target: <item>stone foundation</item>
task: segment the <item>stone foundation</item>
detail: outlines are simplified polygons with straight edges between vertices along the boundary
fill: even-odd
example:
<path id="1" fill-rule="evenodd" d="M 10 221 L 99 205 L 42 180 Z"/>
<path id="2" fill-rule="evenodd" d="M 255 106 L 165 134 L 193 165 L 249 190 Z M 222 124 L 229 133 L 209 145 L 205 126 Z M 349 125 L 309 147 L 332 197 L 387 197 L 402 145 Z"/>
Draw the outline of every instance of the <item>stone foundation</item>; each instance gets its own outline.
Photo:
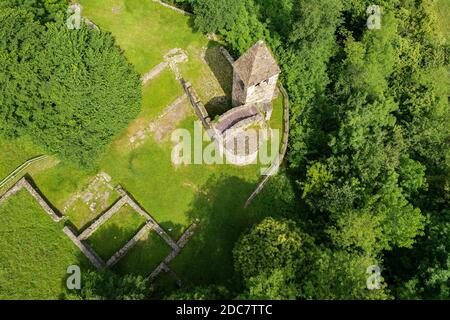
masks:
<path id="1" fill-rule="evenodd" d="M 38 203 L 45 212 L 50 215 L 55 222 L 59 222 L 62 218 L 59 214 L 58 215 L 31 184 L 25 177 L 18 181 L 15 185 L 2 196 L 0 198 L 0 204 L 4 202 L 7 199 L 14 195 L 21 190 L 25 188 Z"/>

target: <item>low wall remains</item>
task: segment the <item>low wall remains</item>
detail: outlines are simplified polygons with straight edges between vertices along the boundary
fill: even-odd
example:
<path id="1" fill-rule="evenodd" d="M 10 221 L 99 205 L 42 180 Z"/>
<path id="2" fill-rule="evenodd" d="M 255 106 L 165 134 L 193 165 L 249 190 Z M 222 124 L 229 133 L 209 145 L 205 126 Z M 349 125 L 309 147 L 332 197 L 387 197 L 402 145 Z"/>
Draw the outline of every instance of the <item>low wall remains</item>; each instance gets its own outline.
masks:
<path id="1" fill-rule="evenodd" d="M 52 209 L 52 208 L 40 194 L 24 176 L 10 189 L 2 196 L 0 198 L 0 204 L 23 189 L 26 189 L 30 194 L 38 203 L 45 212 L 50 215 L 55 222 L 58 222 L 63 218 Z"/>

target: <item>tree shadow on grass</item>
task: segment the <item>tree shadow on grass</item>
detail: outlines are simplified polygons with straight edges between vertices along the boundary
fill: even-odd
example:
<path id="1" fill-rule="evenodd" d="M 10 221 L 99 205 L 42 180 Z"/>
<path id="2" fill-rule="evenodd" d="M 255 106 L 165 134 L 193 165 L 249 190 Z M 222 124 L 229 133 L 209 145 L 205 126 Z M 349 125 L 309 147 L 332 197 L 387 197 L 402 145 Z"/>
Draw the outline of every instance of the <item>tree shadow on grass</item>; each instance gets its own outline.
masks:
<path id="1" fill-rule="evenodd" d="M 223 113 L 231 108 L 232 89 L 233 81 L 233 69 L 231 65 L 223 55 L 220 50 L 219 44 L 213 41 L 209 41 L 205 54 L 205 60 L 221 87 L 225 94 L 225 96 L 220 97 L 216 97 L 206 102 L 205 106 L 211 117 L 212 118 Z"/>
<path id="2" fill-rule="evenodd" d="M 210 100 L 206 103 L 205 107 L 211 119 L 214 120 L 216 117 L 221 115 L 230 110 L 231 106 L 231 100 L 224 96 L 222 97 L 215 97 Z"/>
<path id="3" fill-rule="evenodd" d="M 177 224 L 170 221 L 165 221 L 163 222 L 158 222 L 159 224 L 173 239 L 176 242 L 186 230 L 187 227 L 182 225 L 183 224 Z M 189 224 L 191 223 L 190 221 Z"/>
<path id="4" fill-rule="evenodd" d="M 140 229 L 144 226 L 145 221 L 138 226 L 129 226 L 126 228 L 120 227 L 114 224 L 104 225 L 97 230 L 86 240 L 89 245 L 105 262 L 109 259 L 130 240 L 135 236 Z"/>
<path id="5" fill-rule="evenodd" d="M 195 199 L 188 214 L 190 220 L 200 219 L 200 223 L 195 233 L 181 253 L 173 262 L 170 267 L 181 277 L 185 284 L 194 286 L 215 284 L 225 286 L 231 290 L 238 290 L 241 285 L 240 276 L 235 273 L 233 261 L 233 247 L 243 233 L 266 217 L 271 216 L 283 216 L 286 205 L 281 204 L 284 200 L 271 191 L 270 187 L 249 208 L 243 208 L 246 200 L 256 187 L 254 183 L 250 183 L 236 177 L 213 177 L 202 187 L 208 196 L 200 196 Z"/>
<path id="6" fill-rule="evenodd" d="M 236 177 L 213 176 L 209 179 L 202 188 L 206 195 L 202 193 L 191 203 L 191 207 L 187 215 L 189 220 L 193 222 L 197 219 L 201 220 L 195 232 L 179 255 L 170 265 L 180 278 L 185 286 L 217 285 L 226 287 L 231 291 L 239 291 L 242 285 L 240 275 L 235 272 L 232 252 L 235 244 L 244 232 L 266 217 L 291 217 L 301 209 L 291 204 L 295 201 L 295 195 L 287 180 L 280 176 L 273 177 L 262 192 L 248 208 L 244 208 L 245 201 L 255 188 L 255 184 Z M 168 295 L 177 288 L 168 274 L 163 273 L 155 281 L 155 290 L 150 298 L 159 299 Z M 139 274 L 146 275 L 151 267 L 145 262 L 148 258 L 138 253 L 138 260 L 130 256 L 138 268 L 145 268 Z M 169 228 L 177 234 L 182 234 L 185 230 L 184 226 L 170 222 L 162 222 L 167 232 Z M 133 272 L 129 267 L 130 263 L 125 263 L 126 269 L 118 268 L 121 262 L 113 268 L 117 273 L 122 275 Z M 148 251 L 148 256 L 155 250 L 159 251 L 166 244 L 151 243 L 152 249 Z M 84 268 L 94 269 L 88 262 Z M 86 262 L 86 258 L 80 253 L 80 259 Z M 162 256 L 157 258 L 162 260 L 166 255 Z M 127 256 L 121 261 L 126 262 Z M 63 279 L 65 285 L 66 278 Z"/>
<path id="7" fill-rule="evenodd" d="M 71 265 L 67 265 L 66 272 L 62 274 L 61 280 L 61 284 L 62 292 L 60 293 L 58 298 L 61 300 L 74 299 L 70 298 L 78 292 L 78 291 L 74 289 L 69 289 L 67 285 L 69 281 L 69 283 L 73 283 L 73 275 L 75 274 L 73 270 L 69 270 L 69 266 L 77 266 L 80 268 L 81 276 L 86 272 L 91 271 L 95 271 L 97 270 L 80 250 L 76 255 L 75 261 Z M 83 285 L 83 283 L 80 284 Z"/>
<path id="8" fill-rule="evenodd" d="M 209 41 L 208 46 L 205 53 L 205 59 L 209 67 L 218 81 L 220 85 L 225 93 L 227 98 L 231 98 L 233 81 L 233 70 L 232 66 L 229 62 L 223 55 L 220 50 L 219 44 L 213 41 Z"/>

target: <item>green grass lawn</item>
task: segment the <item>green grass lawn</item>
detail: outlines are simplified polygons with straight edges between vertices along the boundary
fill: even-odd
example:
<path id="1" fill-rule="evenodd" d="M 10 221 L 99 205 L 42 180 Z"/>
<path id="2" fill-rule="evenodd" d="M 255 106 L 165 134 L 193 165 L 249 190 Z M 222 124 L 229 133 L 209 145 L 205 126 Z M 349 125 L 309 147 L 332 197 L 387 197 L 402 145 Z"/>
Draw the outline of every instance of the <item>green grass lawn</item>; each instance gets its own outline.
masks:
<path id="1" fill-rule="evenodd" d="M 209 41 L 202 34 L 193 32 L 191 27 L 192 23 L 191 18 L 172 11 L 150 0 L 80 0 L 84 8 L 82 14 L 92 20 L 102 29 L 112 32 L 120 46 L 124 51 L 129 60 L 133 63 L 140 74 L 144 74 L 163 61 L 163 54 L 174 48 L 187 48 L 191 46 L 199 49 Z M 121 11 L 117 13 L 112 12 L 112 7 L 122 7 Z"/>
<path id="2" fill-rule="evenodd" d="M 138 117 L 150 120 L 158 116 L 163 111 L 164 107 L 170 104 L 177 98 L 183 94 L 183 90 L 176 78 L 171 70 L 167 68 L 152 81 L 146 84 L 143 88 L 143 98 L 141 115 Z"/>
<path id="3" fill-rule="evenodd" d="M 100 216 L 105 212 L 119 199 L 120 195 L 115 191 L 111 189 L 110 194 L 111 194 L 106 205 L 106 210 L 99 210 L 95 212 L 92 212 L 87 204 L 79 197 L 68 210 L 64 213 L 69 219 L 72 224 L 80 231 L 84 230 L 90 223 L 90 222 L 94 220 Z"/>
<path id="4" fill-rule="evenodd" d="M 62 211 L 64 205 L 73 195 L 86 189 L 93 177 L 100 172 L 105 172 L 113 178 L 112 185 L 121 184 L 176 241 L 195 219 L 201 219 L 201 226 L 180 255 L 173 263 L 174 268 L 184 281 L 202 284 L 228 282 L 233 277 L 232 248 L 240 233 L 264 216 L 257 200 L 248 210 L 243 207 L 247 198 L 253 191 L 260 177 L 260 166 L 254 165 L 243 167 L 227 165 L 187 165 L 175 166 L 170 159 L 174 144 L 168 139 L 157 142 L 151 135 L 142 146 L 133 149 L 129 145 L 129 135 L 156 118 L 166 107 L 182 94 L 182 89 L 171 70 L 167 69 L 143 87 L 143 100 L 141 113 L 131 124 L 118 135 L 92 168 L 85 169 L 55 160 L 43 170 L 37 170 L 31 174 L 35 183 L 54 206 Z M 225 110 L 228 104 L 216 101 L 221 98 L 229 99 L 231 92 L 231 78 L 230 67 L 219 52 L 217 43 L 212 43 L 203 35 L 193 32 L 190 19 L 149 0 L 82 0 L 83 14 L 96 23 L 104 30 L 112 32 L 127 57 L 142 75 L 161 62 L 165 53 L 174 48 L 181 48 L 187 52 L 190 61 L 180 65 L 180 70 L 184 78 L 193 84 L 205 104 L 213 110 Z M 126 242 L 138 231 L 141 221 L 130 212 L 117 214 L 96 232 L 89 241 L 102 257 L 106 259 Z M 170 251 L 170 247 L 157 235 L 152 232 L 126 255 L 113 269 L 121 273 L 135 273 L 148 275 Z M 28 140 L 22 139 L 0 144 L 0 152 L 5 151 L 6 158 L 0 159 L 0 173 L 7 174 L 27 159 L 43 152 Z M 93 219 L 86 210 L 69 213 L 69 220 L 79 228 Z M 281 128 L 282 114 L 282 98 L 275 101 L 273 128 Z M 195 115 L 187 116 L 177 127 L 188 130 L 193 137 Z M 112 6 L 122 6 L 121 13 L 112 13 Z"/>
<path id="5" fill-rule="evenodd" d="M 116 213 L 95 231 L 87 240 L 89 244 L 104 261 L 107 261 L 116 252 L 120 249 L 144 226 L 146 222 L 145 218 L 138 214 L 134 209 L 127 205 L 125 205 Z"/>
<path id="6" fill-rule="evenodd" d="M 124 274 L 129 273 L 138 274 L 144 276 L 148 276 L 167 256 L 172 250 L 170 246 L 153 230 L 152 230 L 138 242 L 122 260 L 121 259 L 114 268 L 118 273 Z"/>
<path id="7" fill-rule="evenodd" d="M 65 280 L 67 276 L 67 267 L 73 264 L 87 267 L 88 263 L 77 248 L 62 231 L 62 224 L 54 222 L 51 218 L 26 191 L 20 191 L 16 196 L 9 199 L 0 206 L 0 299 L 58 299 L 65 291 Z"/>

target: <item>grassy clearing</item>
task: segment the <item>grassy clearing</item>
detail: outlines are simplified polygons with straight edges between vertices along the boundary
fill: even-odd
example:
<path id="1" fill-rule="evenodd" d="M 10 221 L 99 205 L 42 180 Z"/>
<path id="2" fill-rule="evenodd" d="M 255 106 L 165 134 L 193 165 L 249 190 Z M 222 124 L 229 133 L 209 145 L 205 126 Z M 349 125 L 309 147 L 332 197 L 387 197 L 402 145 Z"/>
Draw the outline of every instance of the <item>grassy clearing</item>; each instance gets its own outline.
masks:
<path id="1" fill-rule="evenodd" d="M 183 94 L 183 90 L 173 73 L 168 67 L 159 75 L 143 87 L 143 99 L 141 115 L 139 117 L 147 120 L 151 120 L 160 114 L 166 106 L 170 105 L 174 100 Z"/>
<path id="2" fill-rule="evenodd" d="M 187 81 L 191 82 L 201 100 L 204 104 L 211 118 L 224 113 L 231 108 L 232 78 L 233 74 L 232 67 L 219 50 L 219 44 L 215 42 L 210 41 L 200 48 L 189 47 L 190 59 L 189 63 L 183 64 L 180 67 L 181 72 Z"/>
<path id="3" fill-rule="evenodd" d="M 33 175 L 33 179 L 42 192 L 51 203 L 58 209 L 62 210 L 66 201 L 68 201 L 72 195 L 84 189 L 95 174 L 94 170 L 81 169 L 77 166 L 71 165 L 65 162 L 61 162 L 56 166 L 45 171 L 40 172 Z"/>
<path id="4" fill-rule="evenodd" d="M 244 209 L 244 204 L 248 196 L 254 189 L 254 184 L 237 177 L 212 176 L 203 187 L 208 194 L 204 196 L 199 195 L 191 204 L 191 210 L 186 214 L 193 219 L 198 218 L 201 222 L 195 234 L 188 243 L 181 254 L 172 262 L 171 267 L 185 282 L 197 285 L 206 285 L 211 284 L 226 285 L 232 288 L 236 285 L 232 253 L 234 245 L 244 231 L 268 215 L 278 214 L 277 212 L 267 211 L 264 201 L 264 195 L 258 196 L 249 208 Z"/>
<path id="5" fill-rule="evenodd" d="M 0 299 L 58 299 L 65 291 L 65 280 L 67 276 L 67 266 L 75 264 L 85 266 L 89 264 L 77 248 L 62 231 L 62 225 L 53 221 L 40 207 L 34 199 L 25 191 L 21 191 L 14 197 L 7 200 L 0 208 Z"/>
<path id="6" fill-rule="evenodd" d="M 130 206 L 125 205 L 115 214 L 94 232 L 87 240 L 91 247 L 98 253 L 100 257 L 106 261 L 116 252 L 126 244 L 145 224 L 145 219 L 136 212 Z"/>
<path id="7" fill-rule="evenodd" d="M 434 5 L 438 18 L 438 25 L 439 29 L 445 38 L 448 44 L 449 42 L 450 44 L 450 2 L 447 0 L 437 0 Z"/>
<path id="8" fill-rule="evenodd" d="M 281 131 L 283 130 L 284 110 L 284 100 L 282 94 L 280 93 L 278 97 L 273 101 L 273 111 L 272 116 L 270 122 L 270 127 L 273 129 L 277 129 Z"/>
<path id="9" fill-rule="evenodd" d="M 19 139 L 14 139 L 8 140 L 4 138 L 0 141 L 0 148 L 1 152 L 0 163 L 0 180 L 6 177 L 6 176 L 20 165 L 26 161 L 41 154 L 44 154 L 43 150 L 37 146 L 32 142 L 30 138 L 26 137 L 23 137 Z"/>
<path id="10" fill-rule="evenodd" d="M 153 229 L 133 247 L 127 255 L 121 260 L 118 263 L 114 268 L 118 272 L 123 274 L 130 273 L 138 274 L 144 276 L 148 276 L 167 256 L 171 252 L 171 248 L 166 243 Z"/>
<path id="11" fill-rule="evenodd" d="M 150 136 L 144 145 L 134 149 L 129 147 L 129 135 L 149 123 L 183 92 L 171 71 L 167 69 L 143 88 L 143 101 L 141 113 L 136 120 L 120 133 L 91 169 L 82 169 L 66 163 L 59 163 L 47 170 L 33 173 L 35 183 L 52 203 L 61 210 L 66 202 L 75 194 L 85 190 L 92 178 L 101 171 L 108 173 L 113 179 L 112 184 L 121 184 L 161 225 L 174 239 L 178 239 L 187 227 L 198 217 L 202 225 L 172 266 L 183 280 L 197 284 L 230 282 L 233 275 L 231 251 L 240 233 L 264 216 L 257 202 L 247 210 L 242 207 L 260 178 L 260 166 L 237 167 L 228 165 L 187 165 L 175 166 L 171 160 L 173 143 L 166 140 L 158 142 Z M 217 44 L 209 42 L 204 36 L 193 32 L 190 26 L 190 18 L 180 15 L 149 0 L 81 0 L 84 7 L 83 14 L 105 30 L 112 32 L 127 56 L 142 75 L 161 62 L 165 53 L 174 48 L 181 48 L 188 53 L 189 61 L 179 66 L 184 78 L 193 84 L 203 101 L 212 112 L 220 113 L 230 106 L 225 102 L 231 94 L 231 71 L 228 64 L 219 52 Z M 148 275 L 171 250 L 166 243 L 152 232 L 123 258 L 114 269 L 121 273 L 136 273 Z M 139 222 L 118 213 L 112 227 L 105 230 L 98 230 L 91 240 L 94 247 L 105 258 L 131 238 L 139 228 Z M 0 167 L 6 173 L 21 164 L 22 160 L 40 153 L 25 141 L 15 141 L 10 145 L 19 145 L 17 150 L 28 150 L 13 153 Z M 69 220 L 80 228 L 93 218 L 87 210 L 76 211 L 69 215 Z M 282 110 L 282 101 L 279 97 L 275 102 L 273 128 L 281 128 Z M 177 127 L 187 129 L 194 137 L 194 122 L 198 119 L 192 115 L 186 117 Z M 121 12 L 116 14 L 112 12 L 112 6 L 122 6 Z M 0 145 L 0 152 L 14 148 Z M 9 165 L 12 158 L 16 163 Z"/>

